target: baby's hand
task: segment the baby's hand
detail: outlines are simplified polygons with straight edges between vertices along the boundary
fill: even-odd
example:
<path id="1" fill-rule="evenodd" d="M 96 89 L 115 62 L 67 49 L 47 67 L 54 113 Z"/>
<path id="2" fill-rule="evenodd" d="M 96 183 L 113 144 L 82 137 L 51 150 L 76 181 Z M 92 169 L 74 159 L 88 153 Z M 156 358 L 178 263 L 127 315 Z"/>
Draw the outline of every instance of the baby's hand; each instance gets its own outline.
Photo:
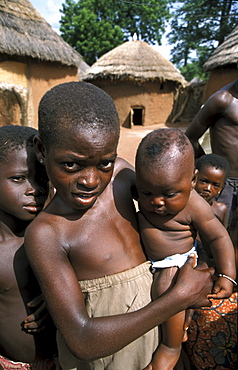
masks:
<path id="1" fill-rule="evenodd" d="M 230 281 L 224 277 L 220 276 L 216 281 L 211 294 L 208 295 L 208 298 L 219 299 L 229 298 L 231 295 L 233 291 L 233 288 L 234 284 Z"/>
<path id="2" fill-rule="evenodd" d="M 23 322 L 22 325 L 23 330 L 27 332 L 28 333 L 34 333 L 42 331 L 44 329 L 49 318 L 49 314 L 46 308 L 45 302 L 44 301 L 42 297 L 42 295 L 37 296 L 37 297 L 27 304 L 27 306 L 33 308 L 37 308 L 34 313 L 26 317 Z"/>

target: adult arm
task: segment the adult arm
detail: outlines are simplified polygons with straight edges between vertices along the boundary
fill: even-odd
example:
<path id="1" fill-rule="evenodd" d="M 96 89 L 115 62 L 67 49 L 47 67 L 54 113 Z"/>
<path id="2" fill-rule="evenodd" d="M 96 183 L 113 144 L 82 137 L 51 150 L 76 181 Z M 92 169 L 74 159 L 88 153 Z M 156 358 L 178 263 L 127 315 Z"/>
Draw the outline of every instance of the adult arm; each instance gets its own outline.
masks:
<path id="1" fill-rule="evenodd" d="M 218 91 L 210 97 L 207 101 L 202 107 L 194 118 L 191 123 L 188 127 L 185 133 L 190 140 L 195 150 L 196 158 L 198 158 L 205 153 L 198 141 L 207 130 L 211 126 L 220 118 L 229 106 L 233 98 L 232 98 L 231 94 L 227 91 Z"/>
<path id="2" fill-rule="evenodd" d="M 197 307 L 210 305 L 207 295 L 211 292 L 212 286 L 211 276 L 215 270 L 205 268 L 201 270 L 192 268 L 193 258 L 180 271 L 177 282 L 170 291 L 158 300 L 135 312 L 107 317 L 91 318 L 87 314 L 82 293 L 77 278 L 64 248 L 56 244 L 57 236 L 52 226 L 33 221 L 27 230 L 25 238 L 25 245 L 29 259 L 38 279 L 50 313 L 63 339 L 74 356 L 83 360 L 91 360 L 109 355 L 116 352 L 154 327 L 160 324 L 171 316 L 184 309 L 191 306 Z"/>

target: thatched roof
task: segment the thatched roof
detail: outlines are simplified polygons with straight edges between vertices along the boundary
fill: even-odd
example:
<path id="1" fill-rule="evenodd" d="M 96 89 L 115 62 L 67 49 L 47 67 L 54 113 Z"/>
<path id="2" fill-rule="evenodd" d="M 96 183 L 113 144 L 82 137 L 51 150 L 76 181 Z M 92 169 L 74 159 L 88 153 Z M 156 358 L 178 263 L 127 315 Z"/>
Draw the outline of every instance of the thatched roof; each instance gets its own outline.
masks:
<path id="1" fill-rule="evenodd" d="M 169 80 L 178 82 L 182 84 L 186 82 L 184 78 L 171 62 L 166 59 L 158 52 L 145 42 L 141 41 L 128 41 L 105 54 L 94 63 L 89 69 L 84 80 L 89 81 L 100 79 L 123 80 L 129 80 L 141 82 L 158 80 L 163 81 Z"/>
<path id="2" fill-rule="evenodd" d="M 228 65 L 235 64 L 237 65 L 238 61 L 238 25 L 227 37 L 225 41 L 219 46 L 217 47 L 211 56 L 204 65 L 204 70 L 207 71 L 213 70 L 213 69 L 226 66 Z"/>
<path id="3" fill-rule="evenodd" d="M 43 61 L 58 62 L 64 65 L 73 66 L 78 66 L 82 59 L 81 55 L 78 53 L 70 46 L 57 34 L 40 14 L 36 10 L 28 0 L 0 0 L 0 54 L 4 54 L 21 57 L 29 57 Z"/>

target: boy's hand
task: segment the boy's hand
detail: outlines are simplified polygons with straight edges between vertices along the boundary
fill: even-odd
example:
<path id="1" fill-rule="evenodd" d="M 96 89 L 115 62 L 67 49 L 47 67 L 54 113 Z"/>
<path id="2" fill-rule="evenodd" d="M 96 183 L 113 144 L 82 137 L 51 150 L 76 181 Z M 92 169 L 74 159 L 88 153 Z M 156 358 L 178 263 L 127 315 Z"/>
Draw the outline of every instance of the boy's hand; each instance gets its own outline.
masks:
<path id="1" fill-rule="evenodd" d="M 22 329 L 28 333 L 37 333 L 43 330 L 45 327 L 49 318 L 49 314 L 46 308 L 45 302 L 44 301 L 41 294 L 27 304 L 27 306 L 33 308 L 37 308 L 34 313 L 30 315 L 25 318 L 22 324 Z"/>
<path id="2" fill-rule="evenodd" d="M 230 297 L 233 291 L 233 283 L 227 279 L 223 277 L 218 277 L 212 290 L 212 292 L 213 293 L 209 294 L 209 298 L 217 299 L 221 299 L 228 298 Z"/>
<path id="3" fill-rule="evenodd" d="M 184 300 L 187 306 L 183 309 L 190 308 L 199 308 L 203 306 L 211 306 L 211 302 L 209 300 L 210 295 L 212 291 L 213 285 L 213 280 L 214 270 L 212 267 L 208 268 L 204 262 L 193 269 L 194 261 L 194 257 L 189 257 L 188 260 L 181 269 L 178 275 L 177 281 L 175 285 L 180 291 L 184 296 Z"/>

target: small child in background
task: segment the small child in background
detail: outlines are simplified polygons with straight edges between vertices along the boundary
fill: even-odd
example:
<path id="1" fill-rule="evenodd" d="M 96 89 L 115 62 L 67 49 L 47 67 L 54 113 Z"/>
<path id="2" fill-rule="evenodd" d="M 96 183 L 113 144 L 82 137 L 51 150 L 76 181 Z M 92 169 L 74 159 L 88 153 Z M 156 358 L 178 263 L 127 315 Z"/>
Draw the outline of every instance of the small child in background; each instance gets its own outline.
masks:
<path id="1" fill-rule="evenodd" d="M 227 227 L 228 221 L 228 208 L 225 203 L 219 202 L 213 199 L 221 192 L 224 187 L 226 179 L 228 175 L 230 169 L 229 164 L 226 159 L 216 154 L 207 154 L 200 157 L 196 163 L 196 167 L 198 170 L 197 180 L 196 184 L 195 189 L 198 193 L 201 196 L 210 204 L 215 215 L 225 227 Z"/>
<path id="2" fill-rule="evenodd" d="M 194 243 L 198 231 L 210 247 L 215 261 L 218 277 L 210 297 L 219 298 L 229 297 L 232 293 L 236 270 L 234 260 L 234 249 L 227 231 L 214 215 L 210 206 L 194 189 L 196 182 L 197 172 L 194 167 L 194 157 L 192 145 L 187 137 L 178 129 L 159 129 L 149 133 L 141 142 L 136 153 L 136 180 L 140 212 L 138 214 L 141 236 L 147 256 L 151 260 L 154 273 L 154 282 L 152 288 L 152 300 L 162 295 L 173 286 L 178 270 L 192 253 L 196 254 Z M 151 363 L 146 369 L 173 369 L 179 359 L 181 348 L 181 344 L 185 335 L 184 327 L 185 317 L 184 311 L 172 317 L 162 324 L 162 340 Z M 167 286 L 158 283 L 166 274 Z"/>
<path id="3" fill-rule="evenodd" d="M 0 369 L 32 369 L 37 370 L 57 369 L 53 359 L 56 351 L 55 329 L 53 324 L 42 300 L 39 286 L 28 262 L 24 246 L 24 236 L 26 228 L 29 224 L 43 208 L 48 194 L 48 180 L 44 167 L 37 160 L 33 147 L 33 139 L 38 130 L 28 127 L 10 125 L 0 127 L 0 211 L 0 248 L 1 252 L 0 267 Z"/>

